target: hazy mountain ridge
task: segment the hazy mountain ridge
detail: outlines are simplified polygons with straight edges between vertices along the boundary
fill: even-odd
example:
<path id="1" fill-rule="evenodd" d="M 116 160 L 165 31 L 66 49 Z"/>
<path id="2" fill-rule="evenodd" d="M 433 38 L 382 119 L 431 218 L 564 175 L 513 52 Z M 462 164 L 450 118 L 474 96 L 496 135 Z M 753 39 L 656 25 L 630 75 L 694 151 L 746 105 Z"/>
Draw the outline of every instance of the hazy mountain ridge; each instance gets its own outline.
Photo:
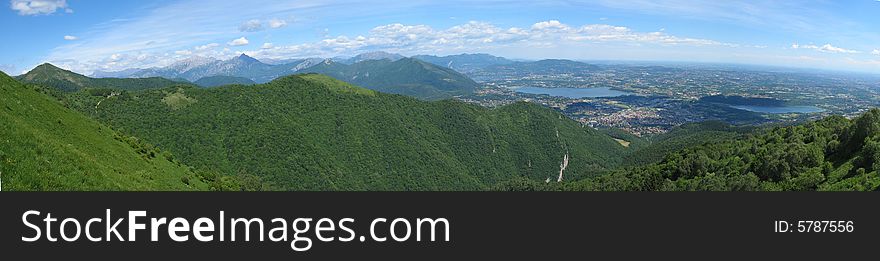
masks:
<path id="1" fill-rule="evenodd" d="M 462 73 L 467 73 L 484 69 L 490 66 L 498 65 L 502 65 L 514 63 L 514 61 L 501 57 L 481 53 L 479 54 L 464 54 L 444 56 L 424 55 L 417 55 L 411 57 L 418 59 L 440 66 L 450 68 Z"/>
<path id="2" fill-rule="evenodd" d="M 217 76 L 246 78 L 257 83 L 265 83 L 280 77 L 293 74 L 314 72 L 329 75 L 341 80 L 380 91 L 411 96 L 429 100 L 449 98 L 458 95 L 472 94 L 477 86 L 475 82 L 454 70 L 394 54 L 382 52 L 374 52 L 359 55 L 341 62 L 335 60 L 314 58 L 286 60 L 273 60 L 273 62 L 285 62 L 281 64 L 267 64 L 244 54 L 228 60 L 215 60 L 208 58 L 194 58 L 181 61 L 167 67 L 130 71 L 129 77 L 162 77 L 170 79 L 181 78 L 193 82 L 209 77 Z M 107 73 L 103 72 L 99 75 L 121 75 L 125 72 Z M 228 81 L 232 78 L 222 78 L 230 83 L 246 83 L 242 81 Z"/>
<path id="3" fill-rule="evenodd" d="M 360 86 L 388 93 L 406 95 L 429 100 L 444 99 L 459 95 L 471 94 L 476 90 L 478 84 L 460 73 L 451 69 L 441 67 L 413 58 L 402 58 L 394 61 L 388 59 L 378 60 L 368 60 L 349 65 L 328 60 L 319 64 L 299 71 L 306 73 L 320 73 Z"/>
<path id="4" fill-rule="evenodd" d="M 363 53 L 351 58 L 345 59 L 334 59 L 334 61 L 341 63 L 350 65 L 353 64 L 365 61 L 378 60 L 385 60 L 396 61 L 407 57 L 400 54 L 378 51 L 374 52 Z"/>

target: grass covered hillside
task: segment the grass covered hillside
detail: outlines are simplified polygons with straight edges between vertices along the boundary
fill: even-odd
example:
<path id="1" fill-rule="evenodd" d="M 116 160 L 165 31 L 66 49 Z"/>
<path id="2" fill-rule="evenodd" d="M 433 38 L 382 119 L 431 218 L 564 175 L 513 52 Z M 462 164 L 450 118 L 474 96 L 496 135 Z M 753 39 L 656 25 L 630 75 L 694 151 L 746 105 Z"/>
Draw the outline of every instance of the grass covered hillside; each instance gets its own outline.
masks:
<path id="1" fill-rule="evenodd" d="M 53 98 L 37 91 L 32 86 L 25 86 L 4 74 L 0 73 L 0 172 L 3 190 L 35 190 L 39 191 L 60 190 L 198 190 L 209 189 L 208 185 L 186 166 L 174 161 L 170 153 L 165 153 L 132 137 L 124 136 L 78 112 L 66 108 Z"/>
<path id="2" fill-rule="evenodd" d="M 144 78 L 92 78 L 59 68 L 47 63 L 38 66 L 27 73 L 16 77 L 20 81 L 24 83 L 38 84 L 47 86 L 51 86 L 65 92 L 72 92 L 87 88 L 104 88 L 124 90 L 136 90 L 158 88 L 181 84 L 181 82 L 177 82 L 167 79 L 158 77 Z"/>
<path id="3" fill-rule="evenodd" d="M 260 189 L 287 190 L 475 190 L 488 188 L 499 182 L 517 178 L 556 181 L 563 168 L 563 180 L 577 179 L 596 174 L 616 166 L 627 149 L 611 138 L 590 128 L 586 128 L 554 111 L 534 104 L 519 103 L 492 110 L 455 101 L 426 102 L 404 96 L 385 94 L 358 87 L 322 75 L 305 74 L 283 77 L 269 83 L 251 86 L 227 86 L 209 89 L 178 87 L 131 92 L 109 98 L 91 95 L 83 90 L 70 97 L 73 106 L 128 134 L 137 136 L 172 152 L 187 164 L 261 183 Z M 102 101 L 98 110 L 92 104 Z"/>

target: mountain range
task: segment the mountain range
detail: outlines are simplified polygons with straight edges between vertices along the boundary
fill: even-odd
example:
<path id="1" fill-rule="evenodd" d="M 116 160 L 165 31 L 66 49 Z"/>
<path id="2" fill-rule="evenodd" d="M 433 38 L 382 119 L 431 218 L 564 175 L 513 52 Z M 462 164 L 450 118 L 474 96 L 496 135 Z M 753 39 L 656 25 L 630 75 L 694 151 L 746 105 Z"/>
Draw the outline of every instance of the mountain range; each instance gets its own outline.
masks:
<path id="1" fill-rule="evenodd" d="M 198 83 L 202 78 L 212 77 L 201 82 L 211 87 L 229 84 L 248 84 L 240 78 L 246 78 L 255 83 L 265 83 L 280 77 L 297 73 L 321 73 L 360 86 L 388 93 L 400 94 L 428 100 L 447 99 L 455 96 L 471 94 L 479 85 L 471 79 L 482 81 L 495 77 L 508 75 L 512 76 L 524 72 L 540 74 L 574 74 L 594 71 L 600 68 L 587 63 L 565 60 L 515 61 L 487 54 L 464 54 L 444 56 L 422 55 L 407 57 L 398 54 L 383 52 L 370 52 L 348 58 L 340 57 L 329 59 L 317 58 L 295 59 L 265 59 L 261 61 L 245 54 L 226 60 L 220 60 L 196 56 L 177 62 L 166 67 L 142 69 L 131 69 L 115 72 L 94 72 L 93 77 L 141 78 L 158 77 L 180 81 L 184 80 L 204 86 Z"/>
<path id="2" fill-rule="evenodd" d="M 205 77 L 218 76 L 230 76 L 247 78 L 255 82 L 264 83 L 285 75 L 291 74 L 295 72 L 294 68 L 303 63 L 308 63 L 308 60 L 300 60 L 290 61 L 284 64 L 276 65 L 267 64 L 249 56 L 244 54 L 227 60 L 217 60 L 212 58 L 198 57 L 198 56 L 183 60 L 162 68 L 152 68 L 140 70 L 125 76 L 137 78 L 150 77 L 162 77 L 170 79 L 179 78 L 194 82 Z"/>
<path id="3" fill-rule="evenodd" d="M 454 70 L 404 57 L 400 55 L 381 52 L 363 54 L 339 61 L 315 58 L 286 60 L 271 60 L 272 64 L 262 62 L 245 54 L 226 60 L 218 60 L 201 57 L 194 57 L 177 62 L 167 67 L 131 70 L 115 72 L 97 72 L 92 75 L 98 77 L 104 76 L 137 78 L 158 77 L 169 79 L 183 79 L 196 83 L 207 77 L 225 76 L 227 78 L 213 78 L 202 82 L 210 81 L 210 87 L 228 84 L 245 83 L 239 78 L 246 78 L 256 83 L 265 83 L 280 77 L 297 73 L 318 72 L 335 77 L 340 80 L 388 93 L 401 94 L 424 99 L 443 99 L 458 95 L 471 94 L 477 86 L 476 83 Z M 238 77 L 237 81 L 227 77 Z"/>

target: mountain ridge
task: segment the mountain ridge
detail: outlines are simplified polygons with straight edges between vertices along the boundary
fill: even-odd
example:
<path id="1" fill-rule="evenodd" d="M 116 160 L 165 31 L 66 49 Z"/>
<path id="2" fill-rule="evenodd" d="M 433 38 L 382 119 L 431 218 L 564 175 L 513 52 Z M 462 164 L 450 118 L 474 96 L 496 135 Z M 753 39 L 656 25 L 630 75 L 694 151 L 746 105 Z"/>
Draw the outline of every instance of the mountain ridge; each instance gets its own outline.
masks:
<path id="1" fill-rule="evenodd" d="M 514 63 L 514 61 L 505 58 L 483 53 L 479 53 L 471 54 L 466 53 L 462 54 L 444 56 L 424 55 L 417 55 L 411 57 L 418 59 L 440 66 L 450 68 L 462 73 L 468 73 L 473 71 L 480 70 L 493 65 L 501 65 Z"/>
<path id="2" fill-rule="evenodd" d="M 406 95 L 429 100 L 444 99 L 459 95 L 472 94 L 477 87 L 477 83 L 457 71 L 397 54 L 380 52 L 362 54 L 342 62 L 331 59 L 314 59 L 316 58 L 289 60 L 282 64 L 267 64 L 245 54 L 226 60 L 213 60 L 203 59 L 185 60 L 164 68 L 157 68 L 141 70 L 130 76 L 135 77 L 157 76 L 171 79 L 182 78 L 192 82 L 208 77 L 236 77 L 247 78 L 257 83 L 267 83 L 277 78 L 296 73 L 322 73 L 358 85 L 388 93 Z M 229 83 L 244 83 L 240 79 Z"/>
<path id="3" fill-rule="evenodd" d="M 349 84 L 331 77 L 315 74 L 299 74 L 278 78 L 269 83 L 250 86 L 231 85 L 208 89 L 194 88 L 168 88 L 129 92 L 129 98 L 113 97 L 103 102 L 99 110 L 89 107 L 77 107 L 103 122 L 126 130 L 178 155 L 185 163 L 223 173 L 255 175 L 263 180 L 268 188 L 276 190 L 481 190 L 501 181 L 520 176 L 543 180 L 558 177 L 560 161 L 567 155 L 572 160 L 565 173 L 567 179 L 576 179 L 603 171 L 611 167 L 627 150 L 611 138 L 539 105 L 522 103 L 491 109 L 452 100 L 428 102 L 409 97 L 382 93 Z M 185 106 L 166 104 L 170 97 L 187 102 Z M 97 99 L 80 92 L 76 99 Z"/>
<path id="4" fill-rule="evenodd" d="M 49 63 L 45 63 L 38 66 L 26 73 L 15 78 L 23 83 L 40 84 L 54 87 L 65 92 L 74 92 L 86 88 L 108 88 L 126 90 L 135 90 L 157 88 L 181 84 L 187 84 L 159 77 L 139 78 L 92 78 L 78 74 L 74 72 L 57 67 Z"/>
<path id="5" fill-rule="evenodd" d="M 441 67 L 413 58 L 402 58 L 394 61 L 388 59 L 363 61 L 349 65 L 328 60 L 320 64 L 301 70 L 302 73 L 321 73 L 357 85 L 388 93 L 406 95 L 428 100 L 446 99 L 458 95 L 472 94 L 478 86 L 476 82 L 451 69 Z"/>

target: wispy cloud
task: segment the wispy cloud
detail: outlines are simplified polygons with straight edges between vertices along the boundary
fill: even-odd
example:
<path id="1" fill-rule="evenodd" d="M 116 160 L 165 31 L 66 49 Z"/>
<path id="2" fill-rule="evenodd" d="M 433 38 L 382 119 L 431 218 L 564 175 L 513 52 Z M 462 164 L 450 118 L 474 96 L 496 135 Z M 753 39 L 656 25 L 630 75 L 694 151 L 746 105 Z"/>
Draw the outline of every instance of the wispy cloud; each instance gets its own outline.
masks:
<path id="1" fill-rule="evenodd" d="M 207 44 L 194 47 L 195 50 L 198 51 L 203 51 L 211 49 L 219 46 L 219 44 L 217 43 L 211 43 Z"/>
<path id="2" fill-rule="evenodd" d="M 724 21 L 739 25 L 748 25 L 758 28 L 779 28 L 791 31 L 821 33 L 833 33 L 840 32 L 839 28 L 853 24 L 847 18 L 832 14 L 824 8 L 828 3 L 824 2 L 801 0 L 777 1 L 713 1 L 691 0 L 631 0 L 627 1 L 609 0 L 590 1 L 605 7 L 641 12 L 648 14 L 655 14 L 711 21 Z"/>
<path id="3" fill-rule="evenodd" d="M 832 53 L 855 54 L 860 53 L 859 51 L 847 49 L 842 48 L 834 46 L 830 44 L 827 44 L 820 46 L 809 44 L 811 45 L 800 45 L 796 43 L 791 46 L 793 50 L 794 49 L 809 49 L 816 50 L 821 52 Z"/>
<path id="4" fill-rule="evenodd" d="M 272 17 L 293 17 L 292 12 L 304 12 L 321 8 L 331 9 L 336 3 L 318 0 L 284 1 L 260 0 L 240 1 L 184 0 L 150 10 L 143 16 L 109 21 L 79 33 L 80 40 L 56 47 L 49 52 L 42 60 L 62 65 L 67 65 L 66 69 L 71 69 L 86 73 L 96 70 L 108 70 L 123 69 L 127 66 L 149 67 L 154 66 L 166 66 L 175 51 L 240 37 L 238 28 L 243 20 L 258 19 L 272 19 Z M 129 63 L 105 61 L 113 54 L 123 54 L 123 61 L 132 61 Z M 215 50 L 218 54 L 224 50 Z"/>
<path id="5" fill-rule="evenodd" d="M 239 26 L 239 31 L 244 32 L 254 32 L 262 30 L 262 24 L 260 20 L 256 19 L 252 19 L 244 22 Z"/>
<path id="6" fill-rule="evenodd" d="M 269 0 L 234 1 L 180 0 L 145 12 L 143 16 L 110 21 L 75 34 L 80 38 L 55 48 L 43 59 L 83 73 L 99 70 L 118 70 L 134 67 L 165 66 L 178 60 L 196 56 L 224 59 L 244 52 L 258 58 L 330 57 L 373 51 L 397 52 L 405 55 L 420 54 L 450 54 L 466 52 L 485 52 L 522 58 L 614 59 L 694 60 L 724 61 L 726 56 L 752 54 L 754 62 L 772 60 L 769 55 L 785 55 L 786 49 L 766 47 L 785 45 L 785 39 L 753 42 L 754 38 L 729 36 L 715 38 L 719 33 L 696 30 L 682 30 L 671 24 L 657 24 L 655 29 L 647 29 L 618 16 L 615 12 L 655 14 L 706 20 L 713 25 L 726 22 L 774 32 L 778 29 L 823 32 L 831 27 L 848 28 L 848 23 L 821 10 L 823 3 L 799 6 L 801 0 L 781 1 L 732 1 L 644 0 L 622 1 L 601 0 L 593 1 L 511 1 L 505 0 L 473 3 L 468 1 L 452 0 L 440 4 L 436 1 L 414 0 L 390 4 L 378 1 L 328 0 L 275 1 Z M 605 15 L 576 20 L 554 20 L 556 12 L 546 12 L 544 20 L 519 20 L 501 23 L 482 21 L 460 22 L 456 25 L 439 25 L 430 19 L 417 23 L 396 23 L 400 18 L 396 15 L 439 5 L 460 5 L 465 3 L 483 7 L 495 7 L 501 10 L 521 10 L 521 5 L 558 8 L 574 5 L 611 10 L 607 15 L 613 19 L 598 19 Z M 783 35 L 789 39 L 811 39 L 817 42 L 832 42 L 839 45 L 805 45 L 798 48 L 817 51 L 816 56 L 839 54 L 871 56 L 868 46 L 857 43 L 874 41 L 870 37 L 855 41 L 838 40 L 802 35 Z M 373 29 L 361 29 L 368 25 Z"/>
<path id="7" fill-rule="evenodd" d="M 71 13 L 74 11 L 69 8 L 65 0 L 11 0 L 10 8 L 15 11 L 17 11 L 19 15 L 44 15 L 56 13 L 55 12 L 60 9 L 65 10 L 66 13 Z"/>
<path id="8" fill-rule="evenodd" d="M 471 52 L 508 48 L 518 49 L 566 47 L 579 48 L 602 48 L 606 46 L 624 45 L 636 48 L 641 44 L 657 48 L 690 46 L 694 48 L 707 47 L 735 48 L 742 47 L 751 47 L 708 39 L 684 37 L 667 34 L 663 32 L 638 32 L 627 27 L 604 24 L 593 24 L 574 26 L 555 20 L 535 22 L 530 28 L 502 27 L 487 22 L 473 21 L 443 29 L 436 29 L 427 25 L 407 25 L 398 23 L 378 26 L 363 35 L 344 35 L 329 37 L 317 42 L 275 47 L 267 50 L 259 50 L 246 52 L 257 57 L 280 58 L 317 56 L 326 57 L 338 55 L 350 55 L 363 52 L 380 50 L 405 54 Z"/>
<path id="9" fill-rule="evenodd" d="M 876 49 L 872 51 L 871 54 L 876 55 L 880 55 L 880 49 Z M 879 1 L 880 1 L 880 0 L 877 0 Z"/>
<path id="10" fill-rule="evenodd" d="M 77 38 L 79 37 L 68 35 L 66 35 L 62 38 L 65 40 L 71 41 L 79 39 Z"/>
<path id="11" fill-rule="evenodd" d="M 275 18 L 269 21 L 268 24 L 269 27 L 275 29 L 283 27 L 287 25 L 287 21 Z"/>
<path id="12" fill-rule="evenodd" d="M 604 24 L 570 25 L 557 20 L 537 21 L 529 27 L 503 27 L 487 22 L 473 21 L 439 30 L 425 24 L 404 24 L 396 23 L 377 26 L 363 34 L 327 36 L 317 41 L 281 45 L 267 43 L 245 52 L 256 57 L 277 58 L 348 55 L 378 50 L 408 54 L 448 52 L 475 52 L 509 47 L 530 48 L 550 48 L 555 46 L 598 47 L 606 43 L 616 43 L 628 45 L 715 47 L 735 48 L 745 46 L 708 39 L 678 36 L 659 31 L 653 32 L 640 32 L 627 27 Z M 190 55 L 195 55 L 222 58 L 237 54 L 232 50 L 225 48 L 218 50 L 217 38 L 234 39 L 225 43 L 231 47 L 242 47 L 250 44 L 249 38 L 234 34 L 241 29 L 249 30 L 263 24 L 261 19 L 248 19 L 242 28 L 240 22 L 232 31 L 228 30 L 230 21 L 216 18 L 203 9 L 175 6 L 157 10 L 150 16 L 108 27 L 109 31 L 87 37 L 82 41 L 56 48 L 49 57 L 49 61 L 66 65 L 71 69 L 83 72 L 98 70 L 119 70 L 133 66 L 140 67 L 163 66 Z M 269 28 L 282 27 L 288 22 L 275 18 L 267 18 Z M 168 18 L 178 16 L 185 20 L 172 23 L 166 22 Z M 122 54 L 120 59 L 110 61 L 107 56 Z M 197 10 L 190 14 L 179 14 L 180 10 Z M 232 4 L 221 1 L 218 5 Z M 223 10 L 238 6 L 225 6 Z M 202 27 L 189 27 L 198 23 Z M 130 32 L 144 32 L 134 35 Z"/>

